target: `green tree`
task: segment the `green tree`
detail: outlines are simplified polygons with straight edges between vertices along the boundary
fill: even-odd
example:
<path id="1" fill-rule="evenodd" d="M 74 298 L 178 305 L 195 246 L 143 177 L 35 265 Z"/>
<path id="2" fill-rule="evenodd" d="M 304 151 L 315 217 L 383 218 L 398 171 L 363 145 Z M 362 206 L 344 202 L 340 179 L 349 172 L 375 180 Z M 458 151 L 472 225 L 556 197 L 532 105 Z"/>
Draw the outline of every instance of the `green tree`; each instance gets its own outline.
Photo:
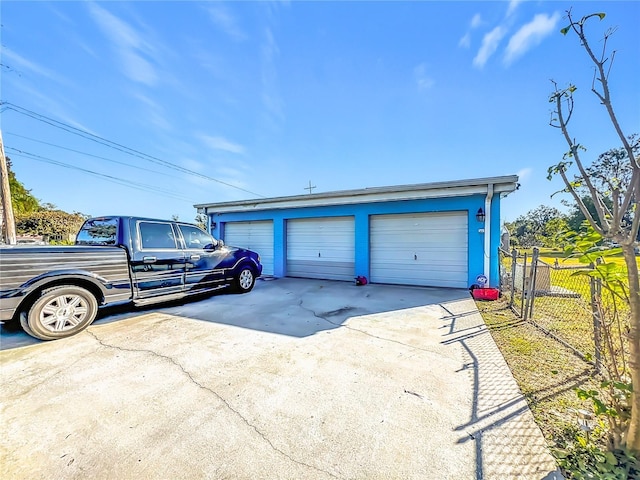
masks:
<path id="1" fill-rule="evenodd" d="M 586 219 L 584 214 L 575 202 L 571 203 L 563 200 L 563 204 L 571 208 L 567 217 L 567 221 L 570 231 L 578 232 L 582 227 L 583 223 Z M 581 200 L 587 209 L 593 217 L 597 218 L 597 213 L 592 198 L 588 195 L 581 196 Z M 611 203 L 610 199 L 602 199 L 607 204 L 608 208 L 611 208 Z"/>
<path id="2" fill-rule="evenodd" d="M 41 235 L 56 239 L 66 239 L 77 232 L 87 216 L 79 212 L 69 213 L 57 209 L 54 204 L 40 202 L 17 178 L 12 169 L 11 159 L 7 158 L 8 173 L 17 234 Z"/>
<path id="3" fill-rule="evenodd" d="M 590 166 L 585 169 L 597 186 L 598 191 L 603 193 L 602 202 L 611 212 L 614 202 L 611 193 L 617 190 L 626 191 L 632 178 L 632 173 L 627 153 L 624 148 L 616 148 L 601 154 Z M 583 203 L 596 222 L 599 222 L 596 208 L 592 198 L 586 190 L 580 186 L 584 181 L 577 175 L 575 184 L 575 188 L 580 194 Z M 572 208 L 568 220 L 570 228 L 574 231 L 578 231 L 581 227 L 586 218 L 576 203 L 562 202 Z M 636 203 L 634 199 L 631 206 L 623 216 L 622 224 L 626 229 L 632 224 L 634 204 Z M 636 133 L 627 138 L 636 156 L 640 153 L 640 137 Z M 636 240 L 640 240 L 637 236 Z"/>
<path id="4" fill-rule="evenodd" d="M 528 248 L 534 246 L 554 248 L 563 246 L 563 241 L 564 235 L 569 229 L 566 216 L 556 208 L 540 205 L 540 206 L 520 216 L 513 222 L 505 224 L 517 246 Z"/>
<path id="5" fill-rule="evenodd" d="M 69 213 L 59 210 L 42 210 L 37 212 L 33 212 L 28 214 L 16 215 L 16 231 L 21 234 L 40 235 L 46 236 L 52 239 L 58 239 L 65 241 L 69 236 L 77 233 L 87 216 L 77 212 Z"/>
<path id="6" fill-rule="evenodd" d="M 42 208 L 40 201 L 19 181 L 17 179 L 11 167 L 12 166 L 11 159 L 7 157 L 7 164 L 10 190 L 13 209 L 15 215 L 27 214 L 41 210 Z"/>
<path id="7" fill-rule="evenodd" d="M 208 217 L 206 214 L 202 213 L 198 213 L 195 218 L 195 224 L 202 229 L 206 231 L 208 231 L 207 224 Z"/>
<path id="8" fill-rule="evenodd" d="M 581 155 L 586 150 L 569 131 L 569 124 L 574 112 L 574 93 L 577 88 L 571 84 L 562 90 L 555 81 L 549 101 L 555 107 L 549 124 L 559 129 L 569 148 L 558 164 L 549 168 L 549 176 L 558 175 L 562 178 L 565 188 L 596 233 L 602 238 L 619 244 L 625 261 L 630 315 L 627 337 L 629 355 L 628 370 L 632 388 L 630 407 L 631 413 L 627 431 L 622 436 L 620 444 L 640 456 L 640 293 L 639 272 L 634 249 L 640 225 L 640 213 L 636 201 L 640 192 L 640 168 L 634 148 L 625 134 L 614 112 L 609 81 L 614 54 L 609 51 L 608 42 L 615 29 L 610 29 L 605 32 L 600 54 L 594 52 L 585 31 L 586 24 L 595 18 L 604 19 L 605 13 L 594 13 L 575 20 L 570 9 L 567 13 L 569 25 L 561 30 L 562 34 L 574 33 L 595 69 L 594 79 L 591 90 L 605 110 L 607 118 L 621 143 L 626 157 L 619 162 L 628 164 L 625 171 L 629 180 L 623 183 L 617 176 L 607 179 L 588 167 Z M 582 199 L 581 192 L 587 192 L 594 204 L 596 215 L 591 213 Z M 579 172 L 569 179 L 569 171 L 574 168 Z M 610 197 L 612 201 L 610 208 L 605 201 L 605 197 Z"/>

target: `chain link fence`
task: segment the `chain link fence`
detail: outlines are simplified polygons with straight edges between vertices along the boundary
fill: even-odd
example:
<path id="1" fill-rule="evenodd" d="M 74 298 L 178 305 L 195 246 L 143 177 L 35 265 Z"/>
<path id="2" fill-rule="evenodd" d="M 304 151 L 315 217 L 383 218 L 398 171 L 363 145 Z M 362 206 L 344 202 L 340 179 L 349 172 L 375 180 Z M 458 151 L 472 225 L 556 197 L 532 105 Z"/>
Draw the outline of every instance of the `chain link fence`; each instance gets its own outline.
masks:
<path id="1" fill-rule="evenodd" d="M 594 269 L 593 265 L 564 265 L 556 259 L 552 264 L 539 259 L 538 249 L 534 249 L 532 254 L 520 253 L 515 250 L 511 252 L 500 250 L 500 287 L 511 308 L 518 316 L 531 323 L 569 348 L 585 360 L 594 364 L 597 369 L 601 369 L 601 334 L 600 321 L 595 302 L 601 288 L 598 280 L 583 274 Z"/>

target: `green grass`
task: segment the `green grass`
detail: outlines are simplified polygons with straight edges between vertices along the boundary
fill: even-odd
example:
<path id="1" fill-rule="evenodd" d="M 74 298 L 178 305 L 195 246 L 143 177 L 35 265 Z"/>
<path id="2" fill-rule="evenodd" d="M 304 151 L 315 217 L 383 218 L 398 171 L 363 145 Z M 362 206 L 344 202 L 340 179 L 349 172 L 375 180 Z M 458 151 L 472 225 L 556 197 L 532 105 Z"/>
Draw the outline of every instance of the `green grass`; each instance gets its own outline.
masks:
<path id="1" fill-rule="evenodd" d="M 563 250 L 559 249 L 539 248 L 539 259 L 550 264 L 554 264 L 557 258 L 559 266 L 575 266 L 582 265 L 577 257 L 567 257 Z M 613 262 L 626 268 L 625 261 L 621 253 L 607 258 L 607 262 Z M 522 254 L 526 252 L 529 259 L 533 253 L 533 249 L 523 249 L 518 251 Z M 636 257 L 636 261 L 640 267 L 640 257 Z"/>
<path id="2" fill-rule="evenodd" d="M 563 259 L 564 253 L 560 251 L 554 251 L 550 249 L 540 249 L 540 259 L 547 264 L 549 268 L 539 268 L 537 286 L 545 290 L 549 284 L 554 295 L 536 295 L 533 300 L 533 314 L 532 319 L 541 326 L 564 340 L 587 356 L 593 357 L 595 353 L 594 331 L 591 298 L 591 278 L 578 273 L 588 271 L 588 266 L 580 263 L 576 258 Z M 604 288 L 602 299 L 605 309 L 612 305 L 611 297 Z M 606 259 L 625 268 L 624 259 L 620 256 Z M 517 294 L 515 305 L 518 311 L 522 301 L 521 295 Z M 508 270 L 511 258 L 503 258 L 503 264 Z M 621 308 L 623 316 L 629 308 L 624 304 Z M 528 251 L 528 258 L 532 252 Z M 524 261 L 520 258 L 519 263 Z"/>

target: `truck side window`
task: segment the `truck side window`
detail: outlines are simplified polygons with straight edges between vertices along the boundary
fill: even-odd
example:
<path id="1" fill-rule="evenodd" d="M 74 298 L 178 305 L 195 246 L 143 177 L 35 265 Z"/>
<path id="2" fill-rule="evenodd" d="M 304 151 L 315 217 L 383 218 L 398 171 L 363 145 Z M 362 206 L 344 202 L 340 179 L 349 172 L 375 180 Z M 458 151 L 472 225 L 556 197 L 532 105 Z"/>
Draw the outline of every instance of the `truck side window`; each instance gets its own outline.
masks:
<path id="1" fill-rule="evenodd" d="M 167 223 L 153 222 L 140 222 L 139 226 L 142 249 L 176 249 L 177 247 L 175 238 L 171 224 Z"/>
<path id="2" fill-rule="evenodd" d="M 77 245 L 116 245 L 116 234 L 118 222 L 118 218 L 98 218 L 96 219 L 92 219 L 85 222 L 77 236 L 76 241 Z"/>
<path id="3" fill-rule="evenodd" d="M 207 233 L 199 229 L 199 228 L 187 225 L 179 225 L 179 228 L 185 240 L 186 248 L 193 249 L 202 249 L 206 246 L 217 245 L 217 241 Z"/>

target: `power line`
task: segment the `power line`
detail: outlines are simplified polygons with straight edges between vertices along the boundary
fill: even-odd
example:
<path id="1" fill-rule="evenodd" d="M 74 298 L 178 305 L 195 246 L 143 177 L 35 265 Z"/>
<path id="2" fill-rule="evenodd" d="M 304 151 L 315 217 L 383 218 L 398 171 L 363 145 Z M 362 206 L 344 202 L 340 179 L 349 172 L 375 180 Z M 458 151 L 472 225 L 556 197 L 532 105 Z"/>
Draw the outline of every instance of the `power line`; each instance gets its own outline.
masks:
<path id="1" fill-rule="evenodd" d="M 25 139 L 31 141 L 50 146 L 60 149 L 76 153 L 90 157 L 99 159 L 137 169 L 161 175 L 168 176 L 172 177 L 172 174 L 161 172 L 154 170 L 130 164 L 116 160 L 81 151 L 58 145 L 40 140 L 17 134 L 9 132 L 5 132 L 6 135 L 13 136 Z"/>
<path id="2" fill-rule="evenodd" d="M 97 172 L 72 165 L 62 162 L 19 150 L 12 147 L 6 147 L 15 152 L 14 156 L 35 160 L 79 171 L 107 179 L 108 181 L 139 190 L 153 193 L 157 193 L 190 203 L 194 203 L 192 200 L 182 196 L 176 195 L 173 191 L 138 182 L 135 182 L 117 177 Z"/>
<path id="3" fill-rule="evenodd" d="M 7 150 L 14 152 L 14 156 L 31 159 L 79 171 L 104 178 L 115 183 L 137 189 L 172 197 L 193 204 L 194 202 L 186 197 L 174 194 L 175 192 L 150 185 L 142 183 L 136 182 L 97 172 L 72 165 L 52 159 L 11 147 L 7 147 Z"/>
<path id="4" fill-rule="evenodd" d="M 153 163 L 159 164 L 165 167 L 202 178 L 249 193 L 256 196 L 264 198 L 263 195 L 251 191 L 195 171 L 180 166 L 159 158 L 112 141 L 73 126 L 19 106 L 5 101 L 0 101 L 0 105 L 4 106 L 6 110 L 11 110 L 39 121 L 94 142 Z"/>

